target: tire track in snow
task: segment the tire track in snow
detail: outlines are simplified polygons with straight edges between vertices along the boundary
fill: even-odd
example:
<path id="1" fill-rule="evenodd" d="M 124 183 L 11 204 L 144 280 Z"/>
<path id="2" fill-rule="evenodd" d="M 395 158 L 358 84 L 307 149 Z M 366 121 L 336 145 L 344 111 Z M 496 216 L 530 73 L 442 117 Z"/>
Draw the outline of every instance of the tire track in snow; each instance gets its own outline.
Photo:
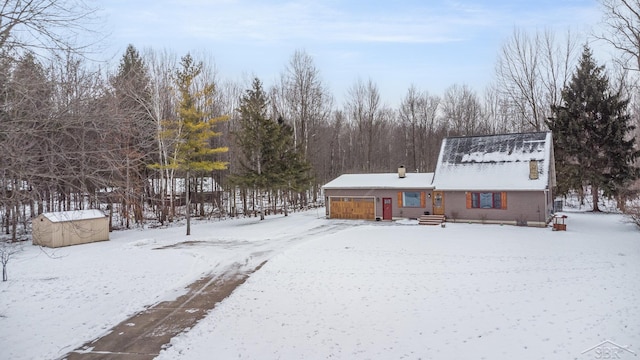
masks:
<path id="1" fill-rule="evenodd" d="M 61 358 L 68 360 L 89 360 L 111 358 L 130 360 L 152 359 L 168 346 L 173 337 L 193 327 L 212 309 L 245 282 L 253 272 L 257 271 L 272 257 L 298 243 L 333 234 L 353 226 L 353 224 L 335 222 L 328 225 L 316 226 L 302 233 L 289 234 L 275 239 L 268 239 L 258 242 L 247 242 L 247 248 L 242 260 L 235 256 L 231 257 L 228 264 L 219 263 L 211 273 L 188 286 L 188 292 L 174 300 L 158 303 L 123 321 L 101 337 L 86 343 L 82 346 Z M 183 246 L 194 247 L 212 245 L 205 242 L 195 242 L 191 241 L 160 249 L 166 249 Z"/>

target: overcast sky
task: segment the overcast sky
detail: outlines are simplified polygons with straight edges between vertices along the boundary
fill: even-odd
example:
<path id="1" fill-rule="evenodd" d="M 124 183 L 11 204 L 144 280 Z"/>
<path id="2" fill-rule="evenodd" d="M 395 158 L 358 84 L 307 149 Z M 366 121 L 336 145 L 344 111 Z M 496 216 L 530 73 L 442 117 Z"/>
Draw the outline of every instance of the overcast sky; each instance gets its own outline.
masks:
<path id="1" fill-rule="evenodd" d="M 597 0 L 445 0 L 441 1 L 419 0 L 385 1 L 293 0 L 112 0 L 100 2 L 108 33 L 105 57 L 112 56 L 115 64 L 129 43 L 141 50 L 150 47 L 157 50 L 167 49 L 181 56 L 188 52 L 208 54 L 214 59 L 220 79 L 240 80 L 255 73 L 268 87 L 281 74 L 296 49 L 300 49 L 312 56 L 322 78 L 341 104 L 346 91 L 357 79 L 372 80 L 378 85 L 384 102 L 390 105 L 398 104 L 411 84 L 433 94 L 442 94 L 447 87 L 454 84 L 467 84 L 480 93 L 492 79 L 496 59 L 501 45 L 512 33 L 515 27 L 527 30 L 550 28 L 560 34 L 568 29 L 585 35 L 602 19 Z"/>

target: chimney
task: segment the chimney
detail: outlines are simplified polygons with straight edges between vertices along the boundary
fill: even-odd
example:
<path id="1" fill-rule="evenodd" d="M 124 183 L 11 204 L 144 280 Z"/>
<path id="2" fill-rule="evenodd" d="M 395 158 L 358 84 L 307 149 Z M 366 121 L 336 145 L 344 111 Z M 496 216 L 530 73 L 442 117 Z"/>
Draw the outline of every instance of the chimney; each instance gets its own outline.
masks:
<path id="1" fill-rule="evenodd" d="M 538 160 L 530 160 L 529 165 L 529 171 L 530 169 L 529 178 L 531 180 L 535 180 L 539 178 Z"/>
<path id="2" fill-rule="evenodd" d="M 404 166 L 402 164 L 398 169 L 398 174 L 399 178 L 405 178 L 406 174 L 406 170 Z"/>

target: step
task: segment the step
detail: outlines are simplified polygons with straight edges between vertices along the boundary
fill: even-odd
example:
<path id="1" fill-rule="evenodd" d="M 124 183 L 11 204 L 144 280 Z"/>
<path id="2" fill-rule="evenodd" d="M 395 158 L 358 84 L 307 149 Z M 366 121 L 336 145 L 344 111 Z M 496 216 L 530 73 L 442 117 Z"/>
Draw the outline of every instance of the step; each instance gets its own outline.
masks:
<path id="1" fill-rule="evenodd" d="M 445 223 L 445 216 L 443 215 L 421 215 L 419 219 L 419 224 L 422 225 L 441 225 L 444 221 Z"/>

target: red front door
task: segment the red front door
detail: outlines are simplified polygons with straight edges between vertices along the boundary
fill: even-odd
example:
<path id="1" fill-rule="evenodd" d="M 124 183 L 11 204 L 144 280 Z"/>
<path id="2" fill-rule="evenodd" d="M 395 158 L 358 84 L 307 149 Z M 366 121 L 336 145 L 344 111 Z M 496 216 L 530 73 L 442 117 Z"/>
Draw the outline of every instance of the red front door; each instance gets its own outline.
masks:
<path id="1" fill-rule="evenodd" d="M 392 199 L 390 198 L 383 198 L 383 220 L 392 220 Z"/>

